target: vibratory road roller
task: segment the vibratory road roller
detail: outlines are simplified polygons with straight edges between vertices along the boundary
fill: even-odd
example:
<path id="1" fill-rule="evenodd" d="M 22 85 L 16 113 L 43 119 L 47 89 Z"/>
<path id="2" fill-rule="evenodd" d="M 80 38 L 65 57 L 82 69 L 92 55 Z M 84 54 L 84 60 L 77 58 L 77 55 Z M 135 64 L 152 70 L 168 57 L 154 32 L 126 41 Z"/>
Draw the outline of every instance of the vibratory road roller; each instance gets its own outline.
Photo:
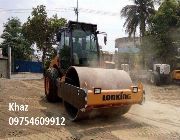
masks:
<path id="1" fill-rule="evenodd" d="M 108 67 L 108 64 L 103 64 L 106 62 L 100 59 L 100 49 L 98 43 L 98 39 L 97 34 L 104 34 L 104 43 L 106 44 L 107 37 L 106 33 L 97 31 L 97 25 L 93 24 L 84 23 L 69 21 L 67 25 L 63 29 L 62 27 L 57 35 L 57 40 L 59 43 L 57 51 L 57 55 L 51 62 L 49 67 L 44 76 L 45 82 L 45 94 L 48 101 L 51 102 L 62 101 L 69 118 L 73 121 L 93 116 L 118 114 L 122 115 L 128 112 L 132 104 L 141 104 L 145 98 L 144 94 L 143 85 L 139 82 L 137 86 L 134 86 L 128 73 L 122 70 L 112 69 L 112 66 Z"/>

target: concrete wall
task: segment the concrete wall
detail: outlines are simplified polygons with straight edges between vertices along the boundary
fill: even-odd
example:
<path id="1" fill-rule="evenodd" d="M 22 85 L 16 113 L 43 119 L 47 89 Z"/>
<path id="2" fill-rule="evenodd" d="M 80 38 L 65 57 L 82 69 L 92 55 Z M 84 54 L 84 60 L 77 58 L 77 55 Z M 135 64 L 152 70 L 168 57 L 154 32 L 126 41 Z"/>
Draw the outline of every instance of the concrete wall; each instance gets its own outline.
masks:
<path id="1" fill-rule="evenodd" d="M 1 77 L 6 78 L 8 77 L 8 59 L 6 59 L 0 58 L 0 78 L 3 78 Z"/>
<path id="2" fill-rule="evenodd" d="M 0 48 L 0 58 L 2 58 L 3 57 L 2 52 L 2 48 Z"/>

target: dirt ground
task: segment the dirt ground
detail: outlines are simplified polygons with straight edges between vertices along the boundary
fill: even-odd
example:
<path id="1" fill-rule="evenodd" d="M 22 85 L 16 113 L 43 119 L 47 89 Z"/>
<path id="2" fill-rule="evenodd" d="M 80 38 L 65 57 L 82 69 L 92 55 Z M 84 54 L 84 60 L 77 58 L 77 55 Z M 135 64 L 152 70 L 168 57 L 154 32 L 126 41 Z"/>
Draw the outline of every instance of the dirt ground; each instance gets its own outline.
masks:
<path id="1" fill-rule="evenodd" d="M 58 139 L 77 140 L 81 139 L 84 140 L 93 140 L 97 139 L 103 140 L 107 139 L 107 140 L 111 139 L 116 140 L 116 139 L 123 140 L 180 140 L 180 85 L 169 85 L 158 87 L 148 84 L 144 84 L 146 92 L 146 101 L 144 105 L 134 105 L 128 113 L 123 116 L 116 116 L 108 118 L 99 117 L 89 120 L 84 120 L 80 122 L 72 122 L 67 119 L 67 116 L 62 104 L 58 103 L 52 104 L 47 102 L 45 98 L 43 84 L 43 79 L 35 80 L 23 80 L 23 78 L 17 78 L 18 76 L 15 78 L 10 80 L 6 79 L 0 79 L 0 139 L 23 139 L 41 139 L 45 140 L 52 139 Z M 17 117 L 15 116 L 24 117 L 66 117 L 65 126 L 48 125 L 48 126 L 38 126 L 26 125 L 10 126 L 8 122 L 9 117 Z M 29 105 L 29 112 L 19 112 L 17 111 L 13 112 L 8 111 L 8 104 L 12 102 L 16 102 L 18 104 L 25 104 Z"/>

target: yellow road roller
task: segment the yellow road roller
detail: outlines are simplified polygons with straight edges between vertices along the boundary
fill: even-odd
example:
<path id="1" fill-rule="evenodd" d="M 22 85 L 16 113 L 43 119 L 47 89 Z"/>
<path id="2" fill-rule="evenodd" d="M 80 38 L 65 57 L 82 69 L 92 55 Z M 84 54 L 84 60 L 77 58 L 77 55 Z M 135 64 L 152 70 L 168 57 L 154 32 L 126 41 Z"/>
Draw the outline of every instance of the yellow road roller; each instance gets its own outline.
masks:
<path id="1" fill-rule="evenodd" d="M 106 45 L 107 37 L 106 32 L 101 32 L 97 31 L 97 25 L 93 24 L 79 22 L 69 21 L 67 25 L 59 30 L 57 37 L 57 41 L 59 44 L 57 50 L 57 55 L 51 62 L 49 67 L 44 75 L 45 87 L 45 94 L 48 101 L 51 102 L 62 101 L 70 120 L 74 121 L 85 118 L 90 118 L 94 116 L 103 115 L 111 115 L 118 114 L 122 115 L 128 112 L 132 104 L 141 104 L 145 99 L 145 94 L 142 83 L 140 81 L 137 85 L 133 85 L 132 81 L 128 73 L 122 70 L 112 69 L 113 68 L 103 64 L 103 61 L 100 57 L 100 48 L 98 44 L 98 34 L 104 34 L 104 42 Z"/>

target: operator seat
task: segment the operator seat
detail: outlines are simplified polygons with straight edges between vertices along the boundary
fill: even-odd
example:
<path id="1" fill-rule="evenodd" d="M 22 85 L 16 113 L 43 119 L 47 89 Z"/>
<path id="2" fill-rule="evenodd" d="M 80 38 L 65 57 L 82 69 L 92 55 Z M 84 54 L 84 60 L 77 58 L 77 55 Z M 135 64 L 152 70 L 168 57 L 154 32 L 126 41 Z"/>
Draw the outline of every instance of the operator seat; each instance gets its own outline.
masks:
<path id="1" fill-rule="evenodd" d="M 73 53 L 73 57 L 74 63 L 75 65 L 79 65 L 79 58 L 77 54 L 78 53 Z"/>
<path id="2" fill-rule="evenodd" d="M 73 42 L 73 53 L 74 63 L 78 65 L 80 64 L 80 59 L 82 59 L 82 47 L 80 43 L 79 42 L 78 38 L 75 38 L 75 42 Z"/>

